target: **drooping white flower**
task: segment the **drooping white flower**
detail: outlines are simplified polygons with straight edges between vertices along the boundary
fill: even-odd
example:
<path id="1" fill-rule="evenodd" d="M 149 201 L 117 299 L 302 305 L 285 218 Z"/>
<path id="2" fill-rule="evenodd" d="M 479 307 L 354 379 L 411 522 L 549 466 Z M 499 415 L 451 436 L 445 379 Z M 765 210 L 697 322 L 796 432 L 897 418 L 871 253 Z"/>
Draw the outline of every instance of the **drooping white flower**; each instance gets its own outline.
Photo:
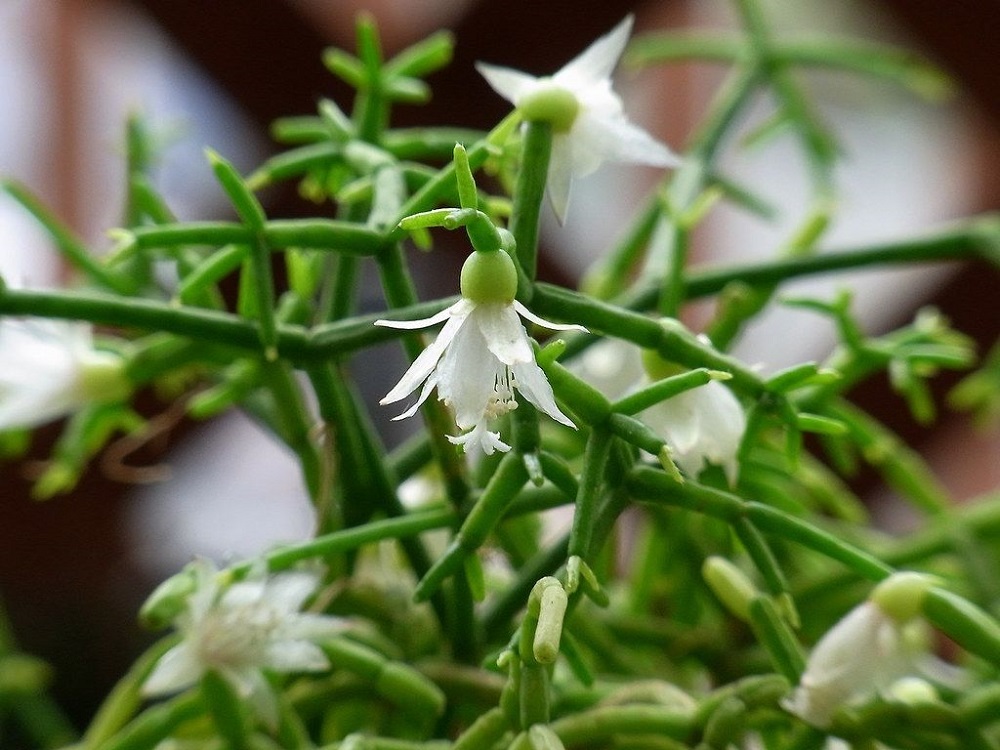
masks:
<path id="1" fill-rule="evenodd" d="M 89 324 L 51 319 L 32 318 L 24 319 L 2 318 L 0 322 L 0 430 L 34 427 L 70 414 L 88 403 L 119 400 L 128 396 L 130 386 L 123 372 L 124 360 L 115 353 L 94 349 L 92 329 Z"/>
<path id="2" fill-rule="evenodd" d="M 811 653 L 806 670 L 791 697 L 783 703 L 784 708 L 820 729 L 828 726 L 836 710 L 850 702 L 867 697 L 880 690 L 884 690 L 897 679 L 905 674 L 910 663 L 904 650 L 899 623 L 887 615 L 874 602 L 866 601 L 851 611 L 823 636 Z"/>
<path id="3" fill-rule="evenodd" d="M 731 390 L 720 382 L 713 380 L 704 385 L 673 396 L 643 411 L 640 416 L 649 427 L 666 439 L 671 449 L 671 457 L 687 475 L 695 478 L 709 463 L 723 467 L 730 484 L 735 484 L 738 473 L 737 455 L 746 427 L 746 418 L 743 408 Z M 649 349 L 640 357 L 637 347 L 617 339 L 610 338 L 598 342 L 587 350 L 574 369 L 577 374 L 613 400 L 650 385 L 654 380 L 681 373 L 683 369 L 662 359 Z"/>
<path id="4" fill-rule="evenodd" d="M 395 386 L 379 403 L 386 404 L 398 402 L 423 385 L 418 400 L 395 420 L 412 416 L 434 388 L 438 389 L 438 398 L 454 409 L 457 426 L 468 433 L 448 439 L 469 449 L 476 446 L 488 455 L 496 450 L 507 451 L 511 448 L 500 439 L 499 433 L 488 430 L 489 419 L 501 416 L 516 408 L 515 389 L 536 407 L 560 423 L 575 427 L 557 406 L 551 386 L 536 362 L 526 331 L 518 316 L 553 330 L 579 330 L 579 326 L 559 325 L 541 319 L 515 300 L 510 303 L 485 302 L 479 303 L 464 298 L 431 318 L 413 321 L 378 320 L 376 325 L 404 329 L 420 329 L 444 322 L 444 326 L 432 344 L 421 353 Z"/>
<path id="5" fill-rule="evenodd" d="M 445 324 L 435 340 L 416 358 L 400 380 L 379 403 L 386 404 L 398 402 L 422 386 L 417 402 L 394 419 L 411 417 L 436 387 L 439 398 L 454 410 L 457 425 L 465 434 L 448 437 L 452 443 L 489 454 L 511 450 L 497 432 L 489 430 L 489 420 L 503 415 L 516 408 L 515 389 L 540 410 L 562 424 L 575 428 L 572 422 L 557 406 L 551 386 L 535 360 L 530 341 L 519 316 L 552 330 L 584 330 L 580 326 L 555 324 L 541 319 L 515 300 L 516 274 L 511 258 L 502 250 L 490 253 L 472 252 L 462 270 L 462 299 L 430 318 L 412 321 L 377 320 L 376 325 L 407 330 L 417 330 L 441 323 Z"/>
<path id="6" fill-rule="evenodd" d="M 746 427 L 746 417 L 741 405 L 729 388 L 719 381 L 713 380 L 704 385 L 678 394 L 655 405 L 644 412 L 643 417 L 653 428 L 664 435 L 672 449 L 671 457 L 689 477 L 697 477 L 708 462 L 722 467 L 730 484 L 735 484 L 738 473 L 737 455 Z"/>
<path id="7" fill-rule="evenodd" d="M 634 21 L 630 14 L 610 32 L 598 39 L 551 77 L 537 77 L 506 67 L 477 62 L 477 68 L 494 90 L 521 110 L 526 119 L 546 120 L 552 123 L 554 134 L 548 177 L 549 198 L 560 223 L 564 220 L 568 206 L 571 180 L 589 175 L 606 161 L 641 163 L 663 167 L 676 165 L 680 160 L 669 149 L 625 118 L 621 100 L 611 87 L 611 75 L 627 43 Z"/>
<path id="8" fill-rule="evenodd" d="M 847 614 L 824 635 L 812 650 L 805 671 L 792 695 L 781 703 L 784 708 L 816 727 L 827 728 L 836 711 L 843 706 L 862 701 L 886 690 L 902 677 L 921 671 L 927 655 L 909 631 L 923 624 L 917 619 L 924 594 L 932 583 L 929 577 L 909 572 L 893 574 L 877 586 L 870 597 Z"/>
<path id="9" fill-rule="evenodd" d="M 143 684 L 142 691 L 146 697 L 156 697 L 173 693 L 193 685 L 210 669 L 229 681 L 241 697 L 248 700 L 266 722 L 273 724 L 276 716 L 274 697 L 262 671 L 291 672 L 323 671 L 329 668 L 329 661 L 315 641 L 342 632 L 344 622 L 334 617 L 300 612 L 303 603 L 317 589 L 318 581 L 313 575 L 297 572 L 282 573 L 268 578 L 255 576 L 225 587 L 215 566 L 207 560 L 198 560 L 190 567 L 194 585 L 174 623 L 183 638 L 162 656 Z"/>

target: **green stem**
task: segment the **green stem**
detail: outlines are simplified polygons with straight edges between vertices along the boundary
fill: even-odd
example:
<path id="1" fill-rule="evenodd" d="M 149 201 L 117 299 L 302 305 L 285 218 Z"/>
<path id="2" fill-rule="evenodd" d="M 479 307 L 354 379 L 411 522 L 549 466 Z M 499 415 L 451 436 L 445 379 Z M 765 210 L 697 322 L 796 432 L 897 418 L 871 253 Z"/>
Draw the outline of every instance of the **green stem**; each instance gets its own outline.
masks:
<path id="1" fill-rule="evenodd" d="M 569 556 L 577 555 L 587 562 L 592 561 L 595 518 L 601 494 L 606 464 L 608 460 L 612 443 L 611 433 L 605 428 L 593 427 L 588 440 L 584 456 L 584 464 L 578 490 L 572 531 L 569 543 Z"/>
<path id="2" fill-rule="evenodd" d="M 361 225 L 332 219 L 309 218 L 305 219 L 269 219 L 260 231 L 267 243 L 274 249 L 293 247 L 304 249 L 334 250 L 338 252 L 362 256 L 378 255 L 382 251 L 384 243 L 380 234 Z M 221 246 L 234 243 L 251 244 L 256 234 L 254 230 L 240 223 L 217 221 L 205 221 L 137 227 L 124 234 L 124 253 L 140 250 L 164 249 L 188 245 L 200 245 Z"/>
<path id="3" fill-rule="evenodd" d="M 685 509 L 731 522 L 744 517 L 762 531 L 768 532 L 814 550 L 825 556 L 839 561 L 863 577 L 877 582 L 893 573 L 893 568 L 872 555 L 805 521 L 761 503 L 744 500 L 735 495 L 689 481 L 680 484 L 660 470 L 643 467 L 634 469 L 628 474 L 627 487 L 633 498 Z"/>
<path id="4" fill-rule="evenodd" d="M 273 395 L 273 405 L 284 436 L 288 445 L 298 456 L 307 489 L 314 504 L 320 503 L 323 483 L 322 460 L 310 434 L 312 426 L 311 419 L 303 399 L 301 391 L 288 365 L 282 362 L 265 363 L 262 369 L 265 383 Z"/>
<path id="5" fill-rule="evenodd" d="M 517 257 L 529 281 L 534 281 L 537 271 L 538 235 L 541 206 L 545 191 L 553 137 L 551 124 L 543 121 L 528 121 L 525 127 L 523 139 L 522 161 L 514 193 L 510 228 L 516 242 Z M 530 288 L 518 290 L 530 295 Z"/>
<path id="6" fill-rule="evenodd" d="M 57 247 L 72 265 L 79 269 L 90 279 L 101 286 L 125 296 L 134 294 L 136 290 L 134 283 L 128 278 L 118 276 L 100 263 L 83 243 L 64 225 L 56 219 L 26 187 L 16 181 L 4 180 L 0 186 L 29 212 L 51 235 Z"/>
<path id="7" fill-rule="evenodd" d="M 548 284 L 538 283 L 533 299 L 533 308 L 537 314 L 561 320 L 568 320 L 585 325 L 592 332 L 610 334 L 630 341 L 642 347 L 656 350 L 666 359 L 692 368 L 705 367 L 729 372 L 732 376 L 730 383 L 738 389 L 753 395 L 763 394 L 765 390 L 764 380 L 739 361 L 718 352 L 692 335 L 674 327 L 668 328 L 647 316 L 587 297 L 578 293 Z"/>

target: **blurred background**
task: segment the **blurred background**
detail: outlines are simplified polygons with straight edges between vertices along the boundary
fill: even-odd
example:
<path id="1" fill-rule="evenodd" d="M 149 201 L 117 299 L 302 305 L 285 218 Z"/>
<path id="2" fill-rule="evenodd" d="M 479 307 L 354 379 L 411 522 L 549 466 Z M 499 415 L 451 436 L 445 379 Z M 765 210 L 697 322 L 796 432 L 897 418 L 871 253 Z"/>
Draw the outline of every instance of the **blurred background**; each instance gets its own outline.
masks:
<path id="1" fill-rule="evenodd" d="M 553 72 L 631 11 L 638 30 L 731 27 L 735 18 L 723 0 L 662 0 L 640 3 L 611 0 L 253 0 L 2 0 L 0 9 L 0 175 L 25 183 L 94 249 L 110 247 L 104 232 L 120 221 L 124 185 L 123 138 L 125 117 L 140 111 L 166 144 L 156 171 L 157 184 L 180 219 L 224 218 L 230 211 L 202 154 L 209 145 L 246 172 L 274 151 L 267 125 L 278 116 L 313 113 L 317 98 L 329 95 L 349 110 L 349 91 L 320 64 L 321 51 L 330 44 L 353 50 L 353 18 L 363 9 L 376 16 L 387 57 L 442 26 L 456 32 L 454 63 L 429 79 L 435 94 L 429 106 L 397 108 L 395 125 L 444 124 L 489 128 L 509 110 L 472 69 L 478 59 L 541 74 Z M 46 456 L 59 426 L 40 430 L 27 462 L 0 465 L 0 592 L 22 646 L 56 664 L 55 692 L 82 723 L 146 638 L 135 625 L 135 611 L 150 587 L 198 553 L 220 558 L 253 554 L 275 542 L 303 538 L 312 530 L 296 464 L 245 418 L 234 414 L 207 424 L 182 423 L 148 459 L 171 466 L 172 478 L 156 485 L 132 486 L 112 482 L 95 466 L 73 494 L 40 504 L 28 498 L 33 464 Z M 1000 38 L 1000 6 L 992 0 L 800 0 L 763 3 L 777 34 L 802 36 L 822 32 L 895 43 L 919 50 L 939 64 L 957 83 L 956 95 L 932 104 L 884 83 L 829 73 L 802 77 L 812 102 L 844 150 L 837 176 L 840 203 L 824 248 L 859 247 L 925 230 L 997 206 L 1000 186 L 1000 77 L 996 73 L 996 39 Z M 924 305 L 937 305 L 985 351 L 998 333 L 1000 314 L 995 274 L 973 264 L 906 271 L 882 271 L 794 284 L 793 290 L 827 295 L 848 282 L 859 289 L 857 303 L 872 333 L 899 326 Z M 793 138 L 781 138 L 755 151 L 730 148 L 723 160 L 724 171 L 754 186 L 780 208 L 780 220 L 769 226 L 726 208 L 716 209 L 696 238 L 695 263 L 742 262 L 770 255 L 805 211 L 809 178 Z M 576 186 L 566 227 L 545 216 L 543 277 L 571 285 L 634 212 L 657 173 L 607 167 Z M 856 391 L 856 399 L 922 451 L 960 501 L 1000 484 L 1000 435 L 973 431 L 964 415 L 946 417 L 932 429 L 918 427 L 881 378 Z M 717 66 L 687 64 L 619 76 L 627 114 L 679 151 L 725 71 Z M 766 369 L 826 356 L 835 341 L 829 322 L 806 313 L 777 308 L 747 333 L 736 354 Z M 16 202 L 0 193 L 0 273 L 32 286 L 57 286 L 69 278 L 43 232 Z M 429 278 L 423 294 L 453 293 L 460 255 L 421 263 Z M 292 217 L 312 211 L 289 186 L 265 195 L 271 217 Z M 877 504 L 892 500 L 873 476 L 862 476 L 855 487 Z M 396 367 L 372 376 L 372 396 L 382 395 Z M 747 130 L 766 119 L 770 103 L 762 98 Z M 382 304 L 374 288 L 362 298 L 374 310 Z M 956 379 L 945 375 L 935 387 L 940 396 Z M 166 406 L 151 400 L 143 410 L 152 415 Z"/>

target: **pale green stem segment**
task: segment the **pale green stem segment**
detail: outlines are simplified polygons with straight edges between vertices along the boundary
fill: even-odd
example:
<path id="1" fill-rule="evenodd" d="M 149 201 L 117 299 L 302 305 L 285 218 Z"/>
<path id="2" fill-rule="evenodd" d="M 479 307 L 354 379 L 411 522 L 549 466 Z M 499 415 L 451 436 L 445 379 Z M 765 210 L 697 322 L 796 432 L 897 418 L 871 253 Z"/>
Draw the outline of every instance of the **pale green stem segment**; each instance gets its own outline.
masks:
<path id="1" fill-rule="evenodd" d="M 534 280 L 537 271 L 538 235 L 542 201 L 544 196 L 552 143 L 552 125 L 543 121 L 528 121 L 525 126 L 521 168 L 515 189 L 511 221 L 511 231 L 515 239 L 518 259 L 529 283 Z M 531 286 L 519 289 L 519 298 L 526 303 L 531 299 Z"/>

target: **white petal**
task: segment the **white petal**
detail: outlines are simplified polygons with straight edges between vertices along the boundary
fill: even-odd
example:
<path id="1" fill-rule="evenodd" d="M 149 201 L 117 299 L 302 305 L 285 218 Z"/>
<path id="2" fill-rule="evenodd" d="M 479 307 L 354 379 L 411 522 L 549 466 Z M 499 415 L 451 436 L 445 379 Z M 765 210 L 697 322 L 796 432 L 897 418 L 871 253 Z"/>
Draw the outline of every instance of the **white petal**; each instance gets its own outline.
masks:
<path id="1" fill-rule="evenodd" d="M 490 352 L 487 343 L 477 325 L 465 325 L 445 353 L 439 366 L 438 394 L 440 399 L 449 404 L 455 411 L 456 422 L 461 429 L 468 429 L 481 420 L 494 393 L 497 376 L 505 366 Z"/>
<path id="2" fill-rule="evenodd" d="M 546 189 L 551 206 L 560 224 L 564 223 L 568 211 L 573 173 L 572 154 L 572 145 L 568 135 L 557 135 L 553 139 Z"/>
<path id="3" fill-rule="evenodd" d="M 652 137 L 648 132 L 627 120 L 624 116 L 620 116 L 613 121 L 594 122 L 593 127 L 605 129 L 606 134 L 604 151 L 606 160 L 610 161 L 645 164 L 660 167 L 676 167 L 683 161 L 665 145 Z"/>
<path id="4" fill-rule="evenodd" d="M 648 412 L 655 421 L 651 426 L 662 433 L 679 453 L 685 453 L 694 450 L 698 443 L 701 433 L 701 414 L 698 397 L 694 395 L 698 389 L 680 393 L 652 407 Z"/>
<path id="5" fill-rule="evenodd" d="M 422 387 L 417 400 L 410 407 L 400 414 L 392 418 L 392 421 L 399 421 L 414 416 L 418 410 L 427 399 L 432 391 L 438 384 L 440 378 L 435 369 L 427 378 Z"/>
<path id="6" fill-rule="evenodd" d="M 730 483 L 735 483 L 738 469 L 737 457 L 746 424 L 744 412 L 738 400 L 726 386 L 716 381 L 712 381 L 706 385 L 678 394 L 648 409 L 644 414 L 647 423 L 665 437 L 673 448 L 676 462 L 689 476 L 697 476 L 708 462 L 722 466 Z"/>
<path id="7" fill-rule="evenodd" d="M 567 426 L 576 428 L 575 424 L 564 414 L 560 411 L 555 401 L 552 388 L 542 370 L 535 362 L 531 362 L 515 365 L 513 369 L 518 390 L 536 407 L 557 421 Z"/>
<path id="8" fill-rule="evenodd" d="M 459 436 L 447 436 L 448 440 L 453 444 L 462 446 L 466 453 L 473 454 L 480 451 L 486 455 L 492 455 L 495 451 L 508 452 L 512 447 L 502 441 L 498 432 L 492 432 L 487 429 L 484 417 L 471 431 Z"/>
<path id="9" fill-rule="evenodd" d="M 286 640 L 269 644 L 264 659 L 263 665 L 279 672 L 323 671 L 329 668 L 330 664 L 322 649 L 314 644 L 304 640 L 298 640 L 290 641 Z"/>
<path id="10" fill-rule="evenodd" d="M 169 650 L 158 660 L 155 667 L 143 683 L 141 691 L 144 696 L 151 697 L 157 697 L 177 692 L 192 685 L 199 679 L 203 672 L 203 667 L 197 660 L 190 645 L 186 642 L 182 642 Z"/>
<path id="11" fill-rule="evenodd" d="M 498 360 L 508 366 L 533 359 L 533 352 L 522 324 L 513 305 L 507 304 L 480 304 L 471 317 L 474 324 L 478 326 L 489 350 Z"/>
<path id="12" fill-rule="evenodd" d="M 301 613 L 289 619 L 281 629 L 281 637 L 293 640 L 306 640 L 313 641 L 322 640 L 342 633 L 347 626 L 347 621 L 339 617 L 309 613 Z"/>
<path id="13" fill-rule="evenodd" d="M 467 319 L 472 310 L 471 307 L 466 313 L 464 309 L 449 316 L 447 322 L 433 342 L 420 353 L 403 375 L 398 383 L 380 400 L 380 404 L 386 405 L 403 399 L 419 386 L 430 374 Z"/>
<path id="14" fill-rule="evenodd" d="M 382 327 L 405 330 L 416 330 L 429 327 L 445 321 L 452 315 L 455 309 L 462 302 L 460 301 L 428 318 L 416 320 L 402 320 L 380 319 L 375 321 L 374 325 Z"/>
<path id="15" fill-rule="evenodd" d="M 548 321 L 536 315 L 516 299 L 513 304 L 515 311 L 526 319 L 535 324 L 551 330 L 588 332 L 586 328 L 577 324 L 559 324 Z"/>
<path id="16" fill-rule="evenodd" d="M 511 103 L 516 105 L 521 98 L 533 88 L 538 85 L 538 79 L 528 74 L 506 67 L 493 65 L 487 63 L 477 62 L 475 66 L 479 73 L 483 76 L 494 91 Z"/>
<path id="17" fill-rule="evenodd" d="M 258 606 L 265 597 L 266 586 L 264 580 L 252 580 L 248 579 L 233 584 L 225 589 L 218 602 L 218 606 L 225 609 L 233 609 Z"/>
<path id="18" fill-rule="evenodd" d="M 785 708 L 816 727 L 827 727 L 835 712 L 842 706 L 869 695 L 882 686 L 886 686 L 905 673 L 908 661 L 901 647 L 898 626 L 873 603 L 866 601 L 847 614 L 816 644 L 808 660 L 806 670 L 792 696 L 782 703 Z"/>
<path id="19" fill-rule="evenodd" d="M 0 429 L 28 428 L 37 426 L 72 413 L 85 403 L 79 391 L 79 379 L 85 360 L 93 356 L 91 326 L 84 324 L 34 318 L 20 319 L 3 318 L 0 322 Z"/>
<path id="20" fill-rule="evenodd" d="M 37 389 L 15 391 L 0 387 L 0 431 L 11 429 L 32 428 L 71 414 L 81 405 L 68 387 L 59 387 L 49 391 L 50 387 L 58 385 L 53 382 L 39 384 Z"/>
<path id="21" fill-rule="evenodd" d="M 586 49 L 557 72 L 553 77 L 557 83 L 570 87 L 587 85 L 610 77 L 627 44 L 632 28 L 634 18 L 630 13 L 613 29 L 596 40 Z"/>
<path id="22" fill-rule="evenodd" d="M 289 572 L 276 575 L 267 582 L 264 597 L 265 602 L 279 612 L 284 613 L 297 613 L 304 603 L 317 589 L 319 582 L 315 576 L 308 573 L 298 572 Z"/>

